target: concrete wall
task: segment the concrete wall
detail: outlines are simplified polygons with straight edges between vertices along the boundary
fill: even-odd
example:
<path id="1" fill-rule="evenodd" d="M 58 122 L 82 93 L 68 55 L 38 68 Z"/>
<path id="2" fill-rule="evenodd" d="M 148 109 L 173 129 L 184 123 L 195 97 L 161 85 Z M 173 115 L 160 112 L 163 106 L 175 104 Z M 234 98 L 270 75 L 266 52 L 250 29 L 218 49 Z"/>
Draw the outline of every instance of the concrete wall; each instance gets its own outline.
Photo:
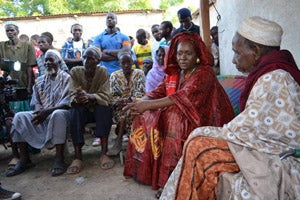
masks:
<path id="1" fill-rule="evenodd" d="M 36 19 L 28 19 L 14 20 L 18 23 L 20 34 L 26 34 L 30 36 L 34 34 L 40 34 L 43 32 L 48 31 L 52 33 L 54 37 L 54 46 L 60 49 L 67 37 L 72 37 L 70 30 L 71 25 L 75 23 L 79 23 L 83 25 L 83 38 L 86 40 L 103 32 L 106 27 L 106 13 L 97 14 L 88 16 L 75 16 L 75 17 L 71 15 L 66 17 L 48 18 L 43 17 Z M 120 28 L 122 33 L 133 36 L 135 38 L 136 32 L 139 28 L 143 28 L 149 32 L 151 36 L 151 28 L 152 24 L 156 23 L 160 24 L 161 21 L 163 21 L 163 11 L 158 11 L 154 12 L 148 11 L 136 11 L 138 12 L 122 13 L 117 13 L 117 27 Z M 2 24 L 0 24 L 0 41 L 7 40 L 4 27 L 4 20 L 2 20 Z"/>
<path id="2" fill-rule="evenodd" d="M 276 22 L 281 25 L 284 31 L 281 48 L 290 50 L 294 56 L 295 60 L 300 68 L 300 25 L 299 21 L 300 17 L 300 0 L 240 0 L 236 1 L 230 0 L 218 0 L 217 4 L 217 8 L 220 13 L 222 18 L 219 23 L 219 32 L 220 54 L 221 74 L 240 74 L 232 63 L 232 59 L 233 53 L 231 49 L 232 47 L 231 42 L 237 28 L 242 20 L 248 17 L 253 16 L 260 16 L 271 20 Z"/>

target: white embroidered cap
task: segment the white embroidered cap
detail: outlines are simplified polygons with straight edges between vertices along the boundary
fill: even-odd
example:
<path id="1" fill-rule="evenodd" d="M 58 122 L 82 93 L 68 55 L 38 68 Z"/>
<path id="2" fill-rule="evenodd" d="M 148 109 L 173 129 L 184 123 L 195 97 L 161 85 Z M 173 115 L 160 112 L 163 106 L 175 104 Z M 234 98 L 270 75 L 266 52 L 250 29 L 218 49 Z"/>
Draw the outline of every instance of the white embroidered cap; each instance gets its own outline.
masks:
<path id="1" fill-rule="evenodd" d="M 253 16 L 242 21 L 241 25 L 240 26 L 237 31 L 240 35 L 249 40 L 266 46 L 280 46 L 282 37 L 283 31 L 280 25 L 275 22 L 256 16 Z"/>
<path id="2" fill-rule="evenodd" d="M 45 57 L 49 54 L 53 54 L 57 57 L 59 61 L 62 61 L 62 58 L 60 54 L 57 50 L 51 49 L 50 49 L 46 51 L 45 56 Z"/>

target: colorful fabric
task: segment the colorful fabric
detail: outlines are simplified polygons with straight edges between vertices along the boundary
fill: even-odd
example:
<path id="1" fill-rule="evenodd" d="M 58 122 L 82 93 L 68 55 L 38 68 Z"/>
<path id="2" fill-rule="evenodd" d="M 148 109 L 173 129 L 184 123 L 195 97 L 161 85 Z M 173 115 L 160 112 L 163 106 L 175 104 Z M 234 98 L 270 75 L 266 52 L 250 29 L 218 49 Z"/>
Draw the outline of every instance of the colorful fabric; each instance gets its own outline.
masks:
<path id="1" fill-rule="evenodd" d="M 133 46 L 135 47 L 133 47 L 135 55 L 136 55 L 139 68 L 142 69 L 142 64 L 144 59 L 147 58 L 152 58 L 151 45 L 150 41 L 148 40 L 147 39 L 147 44 L 145 45 L 137 44 Z"/>
<path id="2" fill-rule="evenodd" d="M 75 53 L 75 52 L 79 51 L 82 52 L 87 48 L 87 44 L 85 43 L 83 39 L 81 39 L 82 45 L 83 46 L 79 49 L 74 47 L 74 42 L 73 38 L 71 39 L 66 41 L 62 47 L 60 52 L 63 59 L 74 59 L 76 58 Z"/>
<path id="3" fill-rule="evenodd" d="M 129 177 L 133 177 L 140 182 L 150 185 L 155 189 L 159 187 L 163 187 L 172 171 L 176 165 L 181 155 L 183 145 L 189 134 L 195 127 L 203 126 L 212 124 L 216 126 L 221 126 L 231 120 L 234 115 L 230 102 L 224 90 L 217 80 L 215 75 L 211 66 L 201 65 L 189 78 L 181 81 L 175 93 L 168 96 L 176 105 L 152 111 L 148 111 L 139 117 L 136 117 L 132 126 L 132 132 L 130 136 L 130 141 L 127 148 L 125 164 L 124 175 Z M 147 94 L 150 98 L 155 99 L 166 97 L 166 84 L 164 80 L 155 90 Z"/>
<path id="4" fill-rule="evenodd" d="M 149 92 L 156 88 L 158 84 L 162 82 L 166 75 L 164 71 L 164 65 L 160 65 L 158 62 L 157 54 L 160 48 L 163 48 L 165 52 L 165 56 L 168 49 L 170 47 L 166 46 L 161 46 L 163 47 L 158 47 L 157 52 L 156 50 L 155 55 L 151 55 L 154 57 L 152 68 L 153 69 L 150 69 L 146 77 L 146 92 Z"/>
<path id="5" fill-rule="evenodd" d="M 223 87 L 229 98 L 231 103 L 234 110 L 235 115 L 238 115 L 240 112 L 240 103 L 239 98 L 242 90 L 243 90 L 245 83 L 246 76 L 232 75 L 219 75 L 217 76 L 218 80 Z"/>
<path id="6" fill-rule="evenodd" d="M 214 200 L 217 195 L 217 184 L 219 176 L 224 172 L 236 173 L 240 171 L 238 166 L 225 140 L 216 139 L 208 137 L 199 136 L 195 136 L 190 138 L 184 147 L 182 159 L 183 163 L 182 168 L 185 170 L 182 170 L 179 176 L 178 184 L 177 189 L 175 192 L 175 199 L 180 200 L 188 199 L 209 200 L 207 199 Z M 196 186 L 196 190 L 195 188 L 190 186 L 192 185 Z M 197 173 L 190 173 L 195 172 Z"/>
<path id="7" fill-rule="evenodd" d="M 69 74 L 61 70 L 59 70 L 55 79 L 54 87 L 53 88 L 51 83 L 51 79 L 49 75 L 45 75 L 37 78 L 36 82 L 33 88 L 33 93 L 31 101 L 31 106 L 35 106 L 39 105 L 42 109 L 45 109 L 63 105 L 70 106 L 70 102 L 68 90 L 69 90 L 69 84 L 70 78 Z"/>
<path id="8" fill-rule="evenodd" d="M 128 112 L 124 113 L 122 110 L 126 103 L 130 102 L 133 99 L 137 98 L 141 98 L 144 96 L 145 92 L 145 76 L 143 71 L 139 69 L 134 69 L 131 74 L 128 82 L 125 76 L 124 75 L 123 70 L 119 70 L 112 73 L 110 77 L 110 92 L 112 97 L 113 117 L 113 121 L 118 124 L 120 117 L 125 117 L 126 120 L 125 131 L 128 135 L 129 134 L 131 127 L 132 121 L 132 117 Z"/>
<path id="9" fill-rule="evenodd" d="M 239 173 L 223 173 L 218 182 L 218 197 L 224 199 L 300 199 L 300 169 L 299 160 L 291 157 L 280 161 L 279 154 L 287 150 L 300 148 L 300 135 L 299 131 L 300 117 L 300 88 L 299 83 L 292 77 L 300 75 L 298 71 L 293 74 L 281 69 L 277 69 L 261 75 L 254 84 L 249 94 L 245 108 L 240 114 L 227 124 L 222 127 L 200 127 L 194 130 L 191 134 L 191 138 L 198 136 L 206 136 L 226 140 L 231 152 L 240 169 Z M 170 199 L 174 199 L 175 190 L 181 192 L 184 188 L 176 187 L 182 183 L 177 183 L 180 172 L 186 170 L 182 162 L 182 166 L 178 165 L 171 176 L 168 183 L 165 188 L 161 198 Z M 287 56 L 281 57 L 274 53 L 272 58 L 258 69 L 265 71 L 265 68 L 271 68 L 288 63 L 288 61 L 293 69 L 293 57 Z M 189 185 L 191 191 L 197 190 L 195 185 Z M 194 174 L 199 172 L 196 168 L 189 173 Z M 186 142 L 188 146 L 189 138 Z M 259 70 L 256 74 L 260 74 Z"/>
<path id="10" fill-rule="evenodd" d="M 99 35 L 95 37 L 93 45 L 99 47 L 102 51 L 108 49 L 106 50 L 120 49 L 125 45 L 131 45 L 129 37 L 123 34 L 118 31 L 112 34 L 109 34 L 106 30 Z M 115 60 L 107 61 L 102 61 L 101 60 L 100 65 L 106 67 L 109 74 L 110 75 L 115 71 L 121 69 L 117 57 Z"/>
<path id="11" fill-rule="evenodd" d="M 163 65 L 159 65 L 157 61 L 154 61 L 152 68 L 153 69 L 150 69 L 146 77 L 146 92 L 150 92 L 157 87 L 158 84 L 162 82 L 165 77 L 165 72 L 163 70 Z"/>

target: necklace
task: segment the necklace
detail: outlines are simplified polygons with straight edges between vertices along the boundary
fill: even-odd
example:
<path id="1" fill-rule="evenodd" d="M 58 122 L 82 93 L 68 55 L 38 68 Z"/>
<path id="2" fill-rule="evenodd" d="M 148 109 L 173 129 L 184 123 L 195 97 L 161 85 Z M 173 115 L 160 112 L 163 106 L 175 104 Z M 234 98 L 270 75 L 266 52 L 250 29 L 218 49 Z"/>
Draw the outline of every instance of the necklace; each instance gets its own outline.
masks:
<path id="1" fill-rule="evenodd" d="M 195 66 L 190 72 L 184 73 L 184 78 L 186 79 L 190 77 L 197 68 L 197 66 Z"/>

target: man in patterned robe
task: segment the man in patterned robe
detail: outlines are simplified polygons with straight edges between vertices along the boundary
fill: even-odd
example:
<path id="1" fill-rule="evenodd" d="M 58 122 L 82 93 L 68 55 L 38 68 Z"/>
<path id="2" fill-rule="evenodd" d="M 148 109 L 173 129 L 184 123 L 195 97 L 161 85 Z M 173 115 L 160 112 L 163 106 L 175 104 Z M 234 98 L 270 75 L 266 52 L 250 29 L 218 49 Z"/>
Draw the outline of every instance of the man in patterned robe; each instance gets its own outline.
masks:
<path id="1" fill-rule="evenodd" d="M 63 174 L 66 170 L 66 165 L 64 161 L 64 146 L 66 139 L 66 132 L 69 122 L 70 114 L 67 109 L 70 108 L 69 85 L 70 75 L 60 69 L 60 64 L 62 59 L 58 51 L 50 49 L 45 53 L 45 62 L 47 70 L 46 74 L 37 78 L 36 82 L 33 88 L 33 93 L 31 102 L 31 106 L 35 106 L 35 111 L 18 112 L 14 117 L 11 130 L 12 141 L 18 145 L 20 152 L 20 158 L 16 165 L 10 168 L 6 172 L 6 176 L 13 176 L 21 173 L 33 165 L 30 159 L 27 146 L 28 144 L 35 148 L 40 149 L 45 146 L 48 148 L 56 147 L 56 153 L 52 168 L 51 175 L 56 176 Z"/>

